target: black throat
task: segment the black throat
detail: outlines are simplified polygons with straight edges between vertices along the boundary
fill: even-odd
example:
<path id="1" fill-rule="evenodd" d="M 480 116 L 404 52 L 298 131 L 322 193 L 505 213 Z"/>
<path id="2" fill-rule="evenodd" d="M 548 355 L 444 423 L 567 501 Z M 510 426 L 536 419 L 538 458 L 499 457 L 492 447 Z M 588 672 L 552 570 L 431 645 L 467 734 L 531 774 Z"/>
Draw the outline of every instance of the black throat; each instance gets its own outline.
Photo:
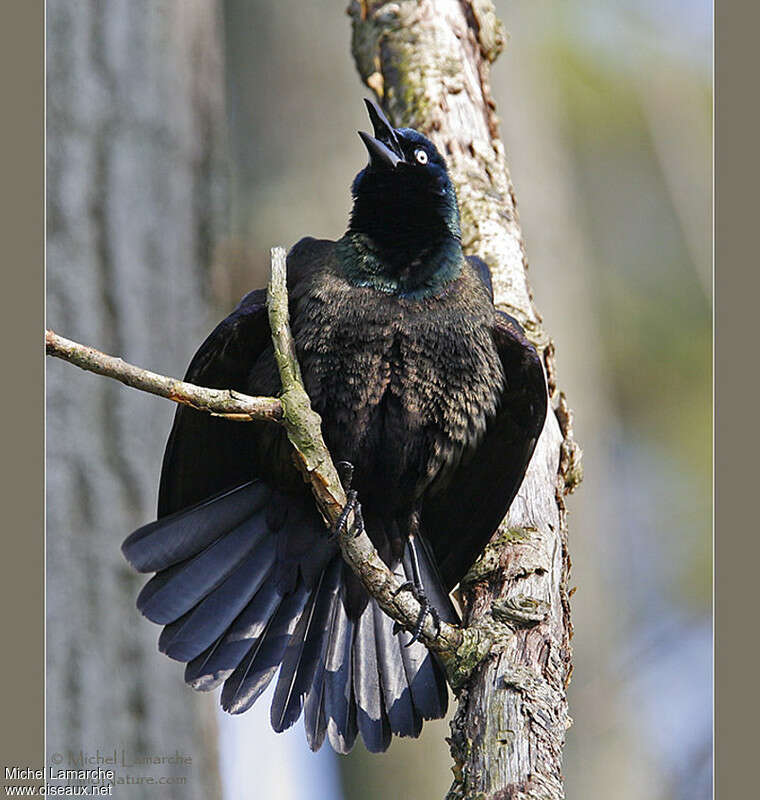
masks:
<path id="1" fill-rule="evenodd" d="M 354 283 L 408 296 L 423 296 L 439 290 L 447 283 L 459 277 L 463 262 L 456 202 L 442 194 L 435 198 L 407 188 L 369 184 L 356 195 L 346 239 L 352 245 L 344 251 L 342 260 L 346 274 Z"/>

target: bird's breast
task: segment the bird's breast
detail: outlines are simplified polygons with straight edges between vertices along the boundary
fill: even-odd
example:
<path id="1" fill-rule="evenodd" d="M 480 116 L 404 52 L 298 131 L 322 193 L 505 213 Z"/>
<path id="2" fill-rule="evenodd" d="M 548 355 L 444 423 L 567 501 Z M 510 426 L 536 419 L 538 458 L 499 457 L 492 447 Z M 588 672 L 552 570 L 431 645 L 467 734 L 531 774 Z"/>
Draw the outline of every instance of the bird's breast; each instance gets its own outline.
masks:
<path id="1" fill-rule="evenodd" d="M 498 405 L 503 386 L 503 371 L 489 330 L 493 311 L 479 285 L 467 282 L 444 295 L 411 302 L 367 288 L 350 286 L 332 276 L 322 276 L 299 303 L 292 325 L 307 391 L 323 422 L 323 434 L 334 459 L 351 461 L 355 468 L 355 482 L 366 503 L 381 503 L 390 509 L 410 506 L 435 483 L 439 482 L 481 438 Z"/>

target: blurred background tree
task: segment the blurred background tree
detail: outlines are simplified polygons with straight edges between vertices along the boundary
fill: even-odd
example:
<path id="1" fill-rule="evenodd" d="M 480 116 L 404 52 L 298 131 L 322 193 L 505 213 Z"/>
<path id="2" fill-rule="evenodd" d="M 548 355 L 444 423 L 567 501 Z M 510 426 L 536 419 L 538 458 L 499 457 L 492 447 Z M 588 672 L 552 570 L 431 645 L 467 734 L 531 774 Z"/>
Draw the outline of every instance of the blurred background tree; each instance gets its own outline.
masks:
<path id="1" fill-rule="evenodd" d="M 570 506 L 575 667 L 565 765 L 567 797 L 706 800 L 711 794 L 711 303 L 711 152 L 712 142 L 711 7 L 707 0 L 534 0 L 526 2 L 495 1 L 512 39 L 493 68 L 492 83 L 520 208 L 537 301 L 559 346 L 560 379 L 576 412 L 576 436 L 584 448 L 585 482 Z M 365 126 L 362 88 L 351 61 L 345 0 L 226 0 L 221 4 L 226 114 L 221 103 L 200 120 L 189 113 L 188 84 L 203 96 L 210 83 L 201 46 L 174 21 L 178 8 L 214 19 L 208 0 L 108 3 L 112 27 L 98 26 L 90 6 L 58 0 L 49 4 L 49 323 L 61 332 L 172 375 L 181 373 L 203 335 L 249 289 L 266 281 L 269 247 L 312 235 L 335 238 L 343 234 L 350 206 L 349 185 L 366 158 L 355 130 Z M 166 403 L 49 366 L 49 713 L 64 719 L 81 699 L 65 681 L 100 658 L 97 647 L 82 658 L 73 646 L 97 617 L 81 597 L 118 607 L 120 632 L 136 639 L 131 662 L 112 661 L 135 687 L 150 669 L 152 681 L 167 680 L 164 698 L 150 710 L 173 743 L 207 698 L 182 692 L 179 668 L 154 652 L 155 631 L 133 609 L 137 586 L 117 552 L 122 536 L 153 513 L 161 446 L 172 414 Z M 446 722 L 428 724 L 420 741 L 395 741 L 386 755 L 370 757 L 359 743 L 349 758 L 308 752 L 300 724 L 279 737 L 270 731 L 266 698 L 239 719 L 219 714 L 220 760 L 225 798 L 442 798 L 451 781 Z M 227 124 L 229 212 L 221 225 L 202 214 L 205 181 L 173 177 L 188 141 L 205 141 L 205 163 L 221 163 L 217 125 Z M 120 110 L 108 117 L 130 142 L 113 147 L 131 167 L 129 185 L 97 179 L 89 102 Z M 121 694 L 112 691 L 109 707 L 125 736 L 139 719 Z M 94 246 L 88 225 L 106 197 L 109 215 L 126 206 Z M 75 427 L 78 420 L 103 429 L 117 449 L 85 445 L 91 434 Z M 75 579 L 57 569 L 85 550 L 93 567 Z M 121 452 L 141 500 L 135 505 L 120 487 Z M 118 289 L 119 327 L 103 313 Z M 110 283 L 98 276 L 100 260 L 110 252 L 112 263 Z M 199 233 L 200 248 L 183 244 L 188 228 Z M 101 718 L 87 729 L 93 737 L 108 729 Z M 153 232 L 147 245 L 133 218 Z M 54 636 L 72 645 L 51 653 Z M 107 509 L 92 512 L 96 492 Z M 87 504 L 80 499 L 81 484 L 90 486 Z M 89 57 L 103 51 L 112 65 Z M 209 280 L 213 310 L 206 314 Z"/>
<path id="2" fill-rule="evenodd" d="M 52 0 L 47 5 L 47 319 L 52 326 L 159 371 L 182 372 L 186 343 L 200 340 L 209 320 L 208 266 L 223 216 L 223 166 L 224 94 L 220 7 L 205 0 L 117 0 L 89 3 Z M 67 753 L 125 753 L 127 759 L 184 753 L 193 764 L 115 770 L 117 774 L 185 777 L 188 782 L 161 786 L 160 797 L 202 800 L 220 795 L 213 699 L 190 696 L 179 668 L 156 653 L 156 628 L 140 616 L 133 604 L 143 580 L 128 567 L 119 550 L 125 533 L 155 515 L 157 470 L 173 410 L 167 402 L 88 375 L 73 375 L 70 368 L 56 362 L 47 371 L 47 750 L 65 756 L 59 767 L 72 768 Z M 157 797 L 157 787 L 116 787 L 115 795 Z"/>

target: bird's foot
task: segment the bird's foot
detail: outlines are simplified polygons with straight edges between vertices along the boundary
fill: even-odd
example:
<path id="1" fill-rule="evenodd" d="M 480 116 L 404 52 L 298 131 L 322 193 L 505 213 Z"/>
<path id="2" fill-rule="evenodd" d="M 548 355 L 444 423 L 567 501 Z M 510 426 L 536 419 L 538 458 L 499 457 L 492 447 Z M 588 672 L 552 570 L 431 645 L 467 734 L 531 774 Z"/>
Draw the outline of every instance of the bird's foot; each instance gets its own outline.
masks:
<path id="1" fill-rule="evenodd" d="M 408 647 L 418 640 L 422 632 L 426 617 L 429 616 L 433 622 L 436 635 L 440 634 L 441 624 L 441 620 L 438 612 L 429 601 L 425 593 L 422 585 L 413 581 L 406 581 L 397 588 L 393 593 L 394 597 L 403 591 L 408 591 L 413 595 L 420 605 L 420 611 L 416 621 L 414 629 L 411 631 L 412 637 L 405 647 Z M 404 629 L 398 622 L 394 622 L 393 631 L 394 635 Z"/>
<path id="2" fill-rule="evenodd" d="M 361 505 L 358 500 L 358 492 L 351 488 L 354 468 L 350 462 L 340 461 L 336 465 L 341 482 L 346 493 L 346 503 L 330 533 L 329 540 L 334 541 L 345 530 L 349 516 L 353 511 L 354 521 L 351 530 L 355 537 L 364 532 L 364 523 L 362 514 Z"/>

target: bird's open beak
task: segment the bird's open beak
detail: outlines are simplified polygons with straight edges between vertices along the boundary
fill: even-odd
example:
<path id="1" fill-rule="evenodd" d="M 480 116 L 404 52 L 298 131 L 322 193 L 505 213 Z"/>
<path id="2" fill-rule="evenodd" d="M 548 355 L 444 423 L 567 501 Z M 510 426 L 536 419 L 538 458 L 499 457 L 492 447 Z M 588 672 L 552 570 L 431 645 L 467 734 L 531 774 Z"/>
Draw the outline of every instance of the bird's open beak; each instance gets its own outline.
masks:
<path id="1" fill-rule="evenodd" d="M 405 159 L 394 129 L 387 119 L 378 105 L 373 101 L 365 98 L 365 103 L 373 126 L 375 137 L 371 136 L 365 132 L 359 131 L 359 135 L 367 148 L 370 156 L 370 165 L 375 168 L 384 169 L 392 169 Z"/>
<path id="2" fill-rule="evenodd" d="M 370 164 L 373 168 L 382 169 L 394 169 L 402 159 L 397 155 L 385 144 L 379 140 L 362 131 L 358 132 L 368 151 L 370 158 Z"/>

